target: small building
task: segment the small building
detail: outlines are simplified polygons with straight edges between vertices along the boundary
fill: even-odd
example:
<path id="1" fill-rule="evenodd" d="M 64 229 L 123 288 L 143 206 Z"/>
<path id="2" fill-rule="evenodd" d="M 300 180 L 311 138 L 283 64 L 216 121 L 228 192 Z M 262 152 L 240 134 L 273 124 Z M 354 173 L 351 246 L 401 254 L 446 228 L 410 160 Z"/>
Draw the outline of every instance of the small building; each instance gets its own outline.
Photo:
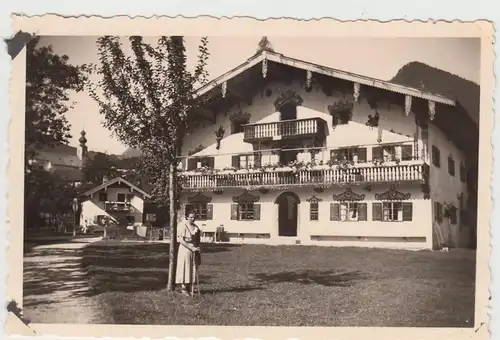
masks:
<path id="1" fill-rule="evenodd" d="M 264 48 L 237 67 L 200 88 L 198 93 L 207 98 L 203 111 L 207 117 L 183 141 L 181 172 L 180 218 L 193 210 L 204 234 L 223 229 L 227 242 L 242 243 L 293 244 L 429 249 L 439 247 L 468 247 L 475 221 L 467 218 L 472 205 L 468 200 L 478 197 L 468 182 L 476 181 L 479 135 L 477 127 L 457 100 L 438 93 L 371 78 L 300 60 Z"/>
<path id="2" fill-rule="evenodd" d="M 85 230 L 90 227 L 101 227 L 104 216 L 110 216 L 116 223 L 137 226 L 141 226 L 145 220 L 154 218 L 148 216 L 144 216 L 144 210 L 145 200 L 152 198 L 148 193 L 120 177 L 110 180 L 104 179 L 102 184 L 83 193 L 80 197 L 81 207 L 80 222 L 80 227 Z"/>

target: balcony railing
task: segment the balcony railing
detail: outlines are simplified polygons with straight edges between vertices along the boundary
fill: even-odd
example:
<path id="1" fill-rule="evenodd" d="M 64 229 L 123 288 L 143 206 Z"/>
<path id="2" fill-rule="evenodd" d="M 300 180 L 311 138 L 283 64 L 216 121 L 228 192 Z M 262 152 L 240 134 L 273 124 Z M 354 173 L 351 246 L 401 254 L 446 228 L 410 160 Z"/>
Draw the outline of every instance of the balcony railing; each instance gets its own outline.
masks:
<path id="1" fill-rule="evenodd" d="M 110 212 L 129 211 L 130 211 L 131 208 L 131 204 L 128 202 L 111 202 L 107 201 L 109 202 L 105 202 L 105 211 Z"/>
<path id="2" fill-rule="evenodd" d="M 274 140 L 295 138 L 308 137 L 314 135 L 319 138 L 324 138 L 326 134 L 326 121 L 320 118 L 310 118 L 306 119 L 289 120 L 277 122 L 257 124 L 249 124 L 244 126 L 244 142 L 251 142 L 259 140 Z"/>
<path id="3" fill-rule="evenodd" d="M 399 181 L 402 182 L 423 182 L 425 177 L 424 175 L 428 166 L 424 164 L 410 164 L 408 165 L 380 166 L 356 168 L 338 169 L 301 170 L 297 171 L 288 170 L 284 171 L 271 171 L 259 172 L 215 174 L 194 174 L 183 177 L 182 182 L 182 190 L 190 191 L 207 190 L 214 190 L 228 188 L 242 187 L 250 189 L 264 188 L 271 189 L 279 189 L 284 186 L 289 187 L 326 187 L 338 184 L 351 183 L 383 183 Z"/>

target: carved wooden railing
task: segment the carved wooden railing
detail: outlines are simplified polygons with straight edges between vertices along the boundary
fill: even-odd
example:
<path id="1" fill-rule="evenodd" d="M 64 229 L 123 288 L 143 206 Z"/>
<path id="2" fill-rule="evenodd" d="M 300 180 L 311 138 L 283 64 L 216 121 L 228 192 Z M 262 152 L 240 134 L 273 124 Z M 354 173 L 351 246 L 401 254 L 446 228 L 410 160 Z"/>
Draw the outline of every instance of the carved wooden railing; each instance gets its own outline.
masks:
<path id="1" fill-rule="evenodd" d="M 320 138 L 325 136 L 326 132 L 326 121 L 320 118 L 310 118 L 306 119 L 289 120 L 277 122 L 257 124 L 249 124 L 244 126 L 244 141 L 249 142 L 268 139 L 291 138 L 315 135 Z"/>
<path id="2" fill-rule="evenodd" d="M 278 189 L 284 186 L 299 187 L 316 186 L 327 186 L 345 183 L 383 183 L 399 181 L 401 182 L 410 181 L 425 181 L 424 170 L 425 164 L 412 164 L 410 165 L 401 165 L 340 169 L 328 169 L 289 171 L 275 171 L 221 174 L 193 174 L 184 176 L 181 181 L 182 185 L 182 190 L 191 190 L 195 191 L 205 189 L 205 190 L 231 188 L 235 187 L 258 188 L 274 188 Z"/>

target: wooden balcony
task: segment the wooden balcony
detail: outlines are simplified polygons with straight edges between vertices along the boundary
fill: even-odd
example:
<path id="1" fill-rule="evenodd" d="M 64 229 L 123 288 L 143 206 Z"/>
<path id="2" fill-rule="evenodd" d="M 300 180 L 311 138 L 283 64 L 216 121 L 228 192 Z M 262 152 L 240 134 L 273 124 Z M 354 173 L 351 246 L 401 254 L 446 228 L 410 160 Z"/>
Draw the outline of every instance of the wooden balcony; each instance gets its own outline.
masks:
<path id="1" fill-rule="evenodd" d="M 271 189 L 279 189 L 283 187 L 327 187 L 349 183 L 355 184 L 372 183 L 389 183 L 397 181 L 402 182 L 424 182 L 426 170 L 428 166 L 424 164 L 401 164 L 392 166 L 377 166 L 342 169 L 331 169 L 305 170 L 294 171 L 290 170 L 240 173 L 195 174 L 187 175 L 182 179 L 182 190 L 187 191 L 205 191 L 226 189 L 229 188 L 237 188 L 258 189 L 262 188 Z"/>
<path id="2" fill-rule="evenodd" d="M 131 204 L 128 202 L 112 202 L 109 201 L 105 202 L 105 211 L 108 212 L 125 212 L 130 211 L 131 207 Z"/>
<path id="3" fill-rule="evenodd" d="M 244 132 L 244 142 L 250 142 L 270 140 L 292 139 L 309 138 L 314 136 L 321 141 L 326 135 L 327 125 L 326 121 L 320 118 L 310 118 L 306 119 L 289 120 L 269 123 L 255 124 L 248 124 L 243 126 Z"/>

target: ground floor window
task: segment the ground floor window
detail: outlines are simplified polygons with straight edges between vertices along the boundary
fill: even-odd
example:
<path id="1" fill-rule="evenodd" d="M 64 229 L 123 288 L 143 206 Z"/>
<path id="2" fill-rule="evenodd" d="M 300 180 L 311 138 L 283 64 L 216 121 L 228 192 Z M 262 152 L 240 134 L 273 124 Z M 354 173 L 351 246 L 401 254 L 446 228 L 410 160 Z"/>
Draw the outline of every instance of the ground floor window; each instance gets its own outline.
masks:
<path id="1" fill-rule="evenodd" d="M 408 202 L 384 202 L 380 203 L 373 203 L 372 210 L 373 215 L 372 218 L 373 221 L 398 222 L 407 221 L 412 221 L 413 209 L 412 203 Z"/>
<path id="2" fill-rule="evenodd" d="M 195 219 L 198 220 L 211 220 L 212 218 L 212 206 L 211 204 L 201 203 L 196 203 L 194 204 L 187 204 L 185 209 L 185 213 L 186 217 L 191 213 L 194 212 L 195 214 Z"/>
<path id="3" fill-rule="evenodd" d="M 318 202 L 311 202 L 310 205 L 310 220 L 313 221 L 318 221 L 319 219 L 319 206 Z"/>
<path id="4" fill-rule="evenodd" d="M 260 204 L 250 203 L 241 203 L 237 204 L 231 204 L 231 219 L 234 220 L 247 221 L 260 220 Z"/>
<path id="5" fill-rule="evenodd" d="M 342 202 L 340 203 L 331 203 L 330 221 L 367 221 L 367 203 L 351 202 Z"/>

